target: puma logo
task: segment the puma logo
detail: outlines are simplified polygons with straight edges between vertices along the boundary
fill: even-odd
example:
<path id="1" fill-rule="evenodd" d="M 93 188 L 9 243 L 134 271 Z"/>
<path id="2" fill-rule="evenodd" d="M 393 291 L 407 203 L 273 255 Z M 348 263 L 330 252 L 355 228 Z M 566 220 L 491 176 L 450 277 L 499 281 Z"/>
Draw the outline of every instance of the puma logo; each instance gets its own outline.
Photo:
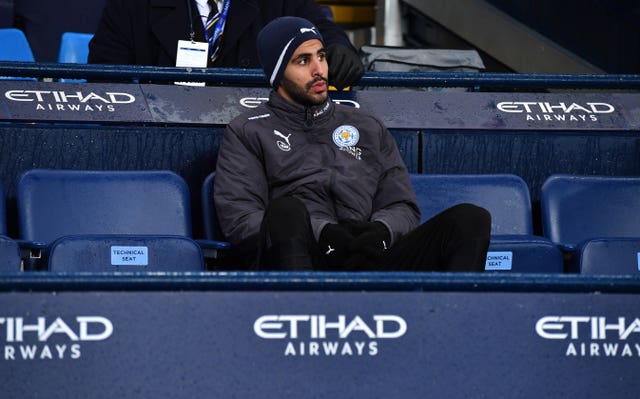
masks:
<path id="1" fill-rule="evenodd" d="M 313 27 L 311 28 L 300 28 L 300 33 L 305 34 L 303 33 L 310 32 L 311 32 L 317 35 L 318 34 L 315 29 L 317 28 Z"/>
<path id="2" fill-rule="evenodd" d="M 274 129 L 273 133 L 277 136 L 281 137 L 284 141 L 285 142 L 278 140 L 276 141 L 278 148 L 282 150 L 283 151 L 289 151 L 291 150 L 291 146 L 289 140 L 289 136 L 290 138 L 291 134 L 285 136 L 285 135 L 278 131 Z"/>

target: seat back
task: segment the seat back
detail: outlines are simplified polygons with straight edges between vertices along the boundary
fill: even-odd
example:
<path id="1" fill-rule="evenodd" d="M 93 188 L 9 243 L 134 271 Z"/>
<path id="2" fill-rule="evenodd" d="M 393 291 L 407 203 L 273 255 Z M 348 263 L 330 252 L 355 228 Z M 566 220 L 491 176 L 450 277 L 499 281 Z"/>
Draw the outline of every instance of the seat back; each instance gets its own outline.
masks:
<path id="1" fill-rule="evenodd" d="M 640 177 L 584 176 L 562 174 L 550 176 L 543 184 L 541 188 L 541 205 L 543 234 L 555 243 L 569 249 L 575 249 L 579 243 L 588 239 L 610 237 L 640 237 Z"/>
<path id="2" fill-rule="evenodd" d="M 580 246 L 579 253 L 579 270 L 581 274 L 616 275 L 633 275 L 640 276 L 640 237 L 638 238 L 616 238 L 594 239 L 586 241 Z"/>
<path id="3" fill-rule="evenodd" d="M 175 272 L 204 271 L 203 255 L 200 246 L 191 238 L 179 236 L 149 235 L 138 236 L 124 235 L 83 235 L 79 236 L 65 236 L 55 241 L 51 246 L 48 256 L 47 270 L 54 272 L 131 272 L 152 271 Z"/>
<path id="4" fill-rule="evenodd" d="M 88 59 L 89 47 L 89 43 L 94 34 L 86 33 L 66 32 L 62 34 L 58 58 L 58 63 L 73 63 L 86 64 Z"/>
<path id="5" fill-rule="evenodd" d="M 461 175 L 410 174 L 410 179 L 417 196 L 423 222 L 455 204 L 470 203 L 483 207 L 491 213 L 492 219 L 491 235 L 533 235 L 530 194 L 527 186 L 523 179 L 515 175 L 503 174 Z"/>
<path id="6" fill-rule="evenodd" d="M 71 235 L 102 234 L 166 235 L 191 236 L 191 213 L 188 187 L 181 177 L 171 171 L 95 171 L 34 169 L 24 173 L 18 183 L 17 193 L 18 220 L 21 239 L 50 243 L 63 236 Z"/>
<path id="7" fill-rule="evenodd" d="M 0 29 L 0 49 L 0 61 L 10 61 L 33 62 L 36 60 L 35 59 L 30 46 L 26 37 L 21 30 L 13 28 L 7 28 L 3 29 Z"/>

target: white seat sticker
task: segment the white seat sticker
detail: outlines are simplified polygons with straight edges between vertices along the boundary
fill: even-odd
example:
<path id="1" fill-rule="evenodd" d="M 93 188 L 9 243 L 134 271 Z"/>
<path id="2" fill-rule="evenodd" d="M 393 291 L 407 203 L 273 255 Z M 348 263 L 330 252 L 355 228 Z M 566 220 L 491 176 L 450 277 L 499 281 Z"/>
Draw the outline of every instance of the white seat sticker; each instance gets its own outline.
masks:
<path id="1" fill-rule="evenodd" d="M 126 265 L 143 266 L 148 266 L 148 248 L 145 246 L 111 246 L 111 262 L 112 266 L 122 266 Z"/>
<path id="2" fill-rule="evenodd" d="M 512 270 L 512 265 L 513 255 L 511 251 L 489 251 L 487 255 L 485 266 L 485 270 L 490 271 L 497 271 Z"/>

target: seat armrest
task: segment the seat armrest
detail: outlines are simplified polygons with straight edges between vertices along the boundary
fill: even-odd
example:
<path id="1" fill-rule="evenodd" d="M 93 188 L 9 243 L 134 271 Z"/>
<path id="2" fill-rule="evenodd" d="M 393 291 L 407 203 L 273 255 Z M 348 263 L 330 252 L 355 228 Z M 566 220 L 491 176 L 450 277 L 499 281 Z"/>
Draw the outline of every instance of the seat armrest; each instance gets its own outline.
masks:
<path id="1" fill-rule="evenodd" d="M 201 247 L 203 254 L 205 258 L 215 259 L 218 258 L 218 252 L 220 251 L 229 249 L 232 245 L 228 242 L 203 239 L 195 239 L 196 243 Z"/>

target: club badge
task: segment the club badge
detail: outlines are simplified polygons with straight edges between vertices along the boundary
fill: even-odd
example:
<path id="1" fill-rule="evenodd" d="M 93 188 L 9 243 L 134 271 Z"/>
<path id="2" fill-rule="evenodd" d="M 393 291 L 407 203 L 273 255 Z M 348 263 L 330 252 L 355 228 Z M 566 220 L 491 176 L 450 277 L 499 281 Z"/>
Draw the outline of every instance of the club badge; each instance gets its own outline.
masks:
<path id="1" fill-rule="evenodd" d="M 335 129 L 333 133 L 333 140 L 335 144 L 339 147 L 353 147 L 358 143 L 359 139 L 359 133 L 358 129 L 350 125 L 342 125 Z"/>

